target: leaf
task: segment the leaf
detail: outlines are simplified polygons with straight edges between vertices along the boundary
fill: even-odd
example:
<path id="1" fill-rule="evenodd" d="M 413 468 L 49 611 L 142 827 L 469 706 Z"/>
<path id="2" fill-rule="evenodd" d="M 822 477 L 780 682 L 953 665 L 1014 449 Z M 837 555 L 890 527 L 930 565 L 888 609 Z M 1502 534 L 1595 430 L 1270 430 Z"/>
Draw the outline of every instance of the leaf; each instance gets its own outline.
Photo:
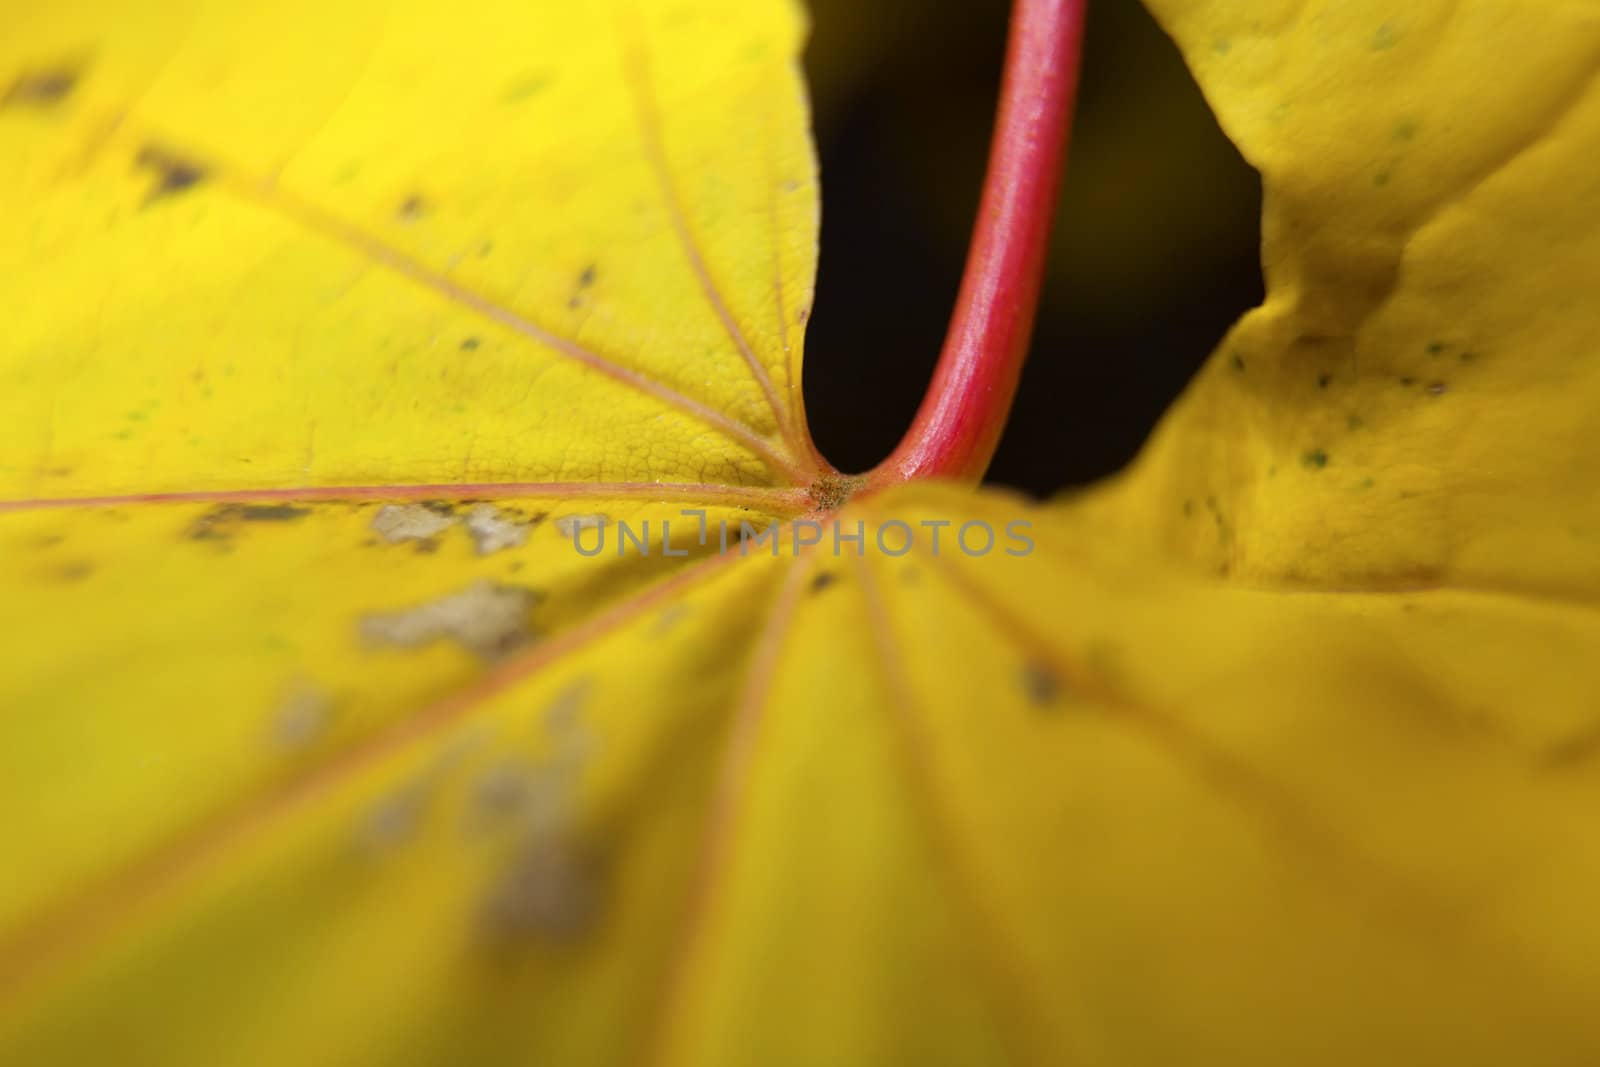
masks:
<path id="1" fill-rule="evenodd" d="M 1177 36 L 1227 129 L 1267 181 L 1264 252 L 1271 296 L 1237 326 L 1130 477 L 1131 528 L 1197 562 L 1254 581 L 1288 580 L 1363 587 L 1446 584 L 1590 600 L 1600 591 L 1600 494 L 1600 418 L 1592 401 L 1600 387 L 1596 322 L 1587 305 L 1600 260 L 1592 207 L 1600 181 L 1585 162 L 1597 136 L 1593 76 L 1600 56 L 1600 14 L 1589 4 L 1557 4 L 1535 21 L 1509 2 L 1410 5 L 1402 16 L 1383 3 L 1221 5 L 1153 3 Z"/>
<path id="2" fill-rule="evenodd" d="M 1594 1056 L 1597 717 L 1592 314 L 1580 300 L 1600 254 L 1584 163 L 1600 108 L 1589 86 L 1600 29 L 1582 4 L 1556 5 L 1540 27 L 1505 5 L 1158 4 L 1230 130 L 1268 178 L 1270 299 L 1228 338 L 1133 470 L 1112 486 L 1040 506 L 1001 493 L 922 484 L 859 495 L 811 450 L 797 396 L 817 211 L 790 7 L 776 2 L 393 8 L 51 10 L 0 46 L 0 249 L 13 325 L 0 349 L 0 539 L 5 545 L 0 783 L 10 875 L 0 887 L 0 1049 L 14 1062 L 261 1062 L 1108 1063 L 1585 1062 Z M 824 509 L 870 551 L 768 549 L 721 554 L 681 509 L 704 505 L 711 531 Z M 573 550 L 605 528 L 670 522 L 688 557 Z M 1418 123 L 1402 153 L 1389 111 Z M 1444 393 L 1414 370 L 1450 366 Z"/>
<path id="3" fill-rule="evenodd" d="M 336 18 L 309 4 L 270 15 L 243 15 L 224 6 L 163 8 L 170 25 L 129 35 L 120 12 L 53 11 L 29 37 L 8 42 L 8 68 L 71 75 L 74 91 L 47 106 L 8 106 L 7 156 L 29 161 L 7 175 L 7 199 L 31 206 L 6 222 L 10 262 L 8 304 L 19 311 L 7 366 L 28 392 L 11 391 L 5 414 L 13 429 L 6 464 L 18 491 L 47 496 L 394 481 L 627 481 L 647 478 L 768 485 L 787 448 L 774 429 L 794 408 L 790 358 L 814 273 L 815 187 L 797 75 L 789 61 L 799 21 L 782 5 L 740 14 L 736 5 L 616 15 L 605 9 L 525 15 L 509 4 L 453 16 L 445 33 L 433 5 L 348 7 Z M 730 92 L 753 105 L 700 118 L 694 103 Z M 605 444 L 619 426 L 651 436 L 653 453 Z M 722 297 L 705 258 L 740 285 Z M 701 42 L 707 22 L 727 19 L 721 32 Z M 125 359 L 105 359 L 112 338 Z"/>

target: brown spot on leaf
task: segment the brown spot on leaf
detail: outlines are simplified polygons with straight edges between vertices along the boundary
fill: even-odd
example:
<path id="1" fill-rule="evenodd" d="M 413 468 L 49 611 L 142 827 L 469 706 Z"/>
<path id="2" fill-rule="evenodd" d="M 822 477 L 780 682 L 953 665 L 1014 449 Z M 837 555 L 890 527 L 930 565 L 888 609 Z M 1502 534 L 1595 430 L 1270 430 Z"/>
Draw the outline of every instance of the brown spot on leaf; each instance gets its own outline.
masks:
<path id="1" fill-rule="evenodd" d="M 24 73 L 0 96 L 0 108 L 25 106 L 43 108 L 51 107 L 64 101 L 74 90 L 80 78 L 80 71 L 69 67 L 60 67 Z"/>
<path id="2" fill-rule="evenodd" d="M 402 201 L 396 212 L 397 218 L 403 222 L 414 222 L 421 218 L 429 212 L 430 208 L 426 200 L 419 194 L 412 194 Z"/>
<path id="3" fill-rule="evenodd" d="M 73 561 L 61 565 L 56 572 L 57 576 L 62 582 L 71 583 L 82 581 L 91 575 L 94 570 L 93 565 L 85 561 Z"/>
<path id="4" fill-rule="evenodd" d="M 838 580 L 838 576 L 832 571 L 820 571 L 811 580 L 809 584 L 809 591 L 813 594 L 819 594 L 835 584 Z"/>
<path id="5" fill-rule="evenodd" d="M 221 504 L 210 509 L 189 526 L 187 535 L 191 540 L 228 542 L 238 531 L 239 526 L 245 523 L 266 522 L 289 522 L 303 518 L 311 513 L 310 508 L 286 504 Z"/>
<path id="6" fill-rule="evenodd" d="M 1600 756 L 1600 724 L 1596 724 L 1549 746 L 1544 752 L 1540 762 L 1545 770 L 1563 771 L 1572 769 L 1591 762 Z"/>
<path id="7" fill-rule="evenodd" d="M 360 633 L 367 644 L 405 648 L 421 648 L 441 640 L 452 640 L 485 660 L 499 659 L 534 639 L 534 632 L 528 615 L 541 598 L 536 590 L 481 579 L 463 590 L 408 609 L 368 614 L 360 620 Z"/>
<path id="8" fill-rule="evenodd" d="M 465 338 L 460 344 L 461 351 L 474 351 L 480 347 L 480 339 L 474 336 Z"/>
<path id="9" fill-rule="evenodd" d="M 1036 660 L 1031 660 L 1023 665 L 1019 677 L 1022 689 L 1029 702 L 1038 707 L 1048 707 L 1056 703 L 1062 689 L 1060 678 L 1050 665 Z"/>
<path id="10" fill-rule="evenodd" d="M 286 504 L 258 505 L 236 505 L 236 513 L 241 520 L 248 522 L 280 522 L 297 520 L 310 514 L 309 508 Z"/>
<path id="11" fill-rule="evenodd" d="M 593 263 L 583 269 L 576 281 L 575 289 L 568 302 L 569 308 L 576 309 L 583 305 L 583 293 L 594 284 L 596 277 L 596 267 Z"/>
<path id="12" fill-rule="evenodd" d="M 152 171 L 156 176 L 156 182 L 146 197 L 145 206 L 167 198 L 174 197 L 195 187 L 208 177 L 208 170 L 201 164 L 162 147 L 154 145 L 148 145 L 141 149 L 135 160 L 137 166 Z"/>
<path id="13" fill-rule="evenodd" d="M 570 942 L 590 930 L 599 911 L 600 873 L 599 864 L 564 838 L 533 832 L 520 845 L 490 892 L 485 908 L 484 921 L 491 934 L 500 939 L 534 938 L 556 942 Z"/>

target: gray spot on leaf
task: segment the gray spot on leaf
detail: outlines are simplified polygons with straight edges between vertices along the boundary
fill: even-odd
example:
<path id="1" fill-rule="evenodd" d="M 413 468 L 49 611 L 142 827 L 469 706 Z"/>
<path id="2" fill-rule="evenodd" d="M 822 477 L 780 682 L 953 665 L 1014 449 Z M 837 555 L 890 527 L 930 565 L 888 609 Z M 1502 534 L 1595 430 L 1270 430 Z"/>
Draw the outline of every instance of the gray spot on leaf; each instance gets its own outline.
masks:
<path id="1" fill-rule="evenodd" d="M 489 504 L 478 504 L 471 509 L 464 520 L 467 531 L 472 538 L 478 555 L 485 556 L 507 549 L 521 546 L 527 541 L 532 523 L 503 512 Z"/>
<path id="2" fill-rule="evenodd" d="M 425 504 L 385 505 L 374 517 L 371 528 L 390 543 L 415 541 L 419 550 L 425 550 L 434 539 L 459 522 L 463 525 L 473 541 L 478 555 L 485 556 L 526 543 L 533 522 L 487 504 L 475 504 L 462 519 L 449 509 Z"/>
<path id="3" fill-rule="evenodd" d="M 334 703 L 327 693 L 302 680 L 293 684 L 278 703 L 271 716 L 271 728 L 273 741 L 284 748 L 299 749 L 313 742 L 324 733 L 331 718 Z"/>
<path id="4" fill-rule="evenodd" d="M 599 910 L 599 873 L 595 864 L 564 838 L 531 834 L 520 843 L 485 904 L 485 922 L 492 934 L 502 938 L 534 938 L 565 943 L 589 931 Z"/>
<path id="5" fill-rule="evenodd" d="M 360 829 L 358 844 L 364 849 L 371 851 L 388 851 L 400 845 L 415 833 L 420 822 L 427 800 L 426 792 L 421 786 L 412 785 L 387 796 L 370 810 Z"/>
<path id="6" fill-rule="evenodd" d="M 543 710 L 541 720 L 552 746 L 548 757 L 538 768 L 525 772 L 515 768 L 493 771 L 480 780 L 479 803 L 497 807 L 512 805 L 520 823 L 519 837 L 508 863 L 490 889 L 484 904 L 484 923 L 498 939 L 534 937 L 548 941 L 568 941 L 589 931 L 600 908 L 599 870 L 592 857 L 578 842 L 576 810 L 578 789 L 593 747 L 580 716 L 591 684 L 585 677 L 564 688 Z"/>
<path id="7" fill-rule="evenodd" d="M 437 535 L 452 525 L 456 520 L 448 514 L 441 514 L 420 504 L 385 505 L 376 513 L 371 524 L 372 530 L 389 543 L 426 540 Z"/>
<path id="8" fill-rule="evenodd" d="M 1023 666 L 1019 679 L 1024 693 L 1029 701 L 1036 706 L 1046 707 L 1055 703 L 1061 693 L 1062 685 L 1059 677 L 1050 665 L 1037 661 L 1030 661 Z"/>
<path id="9" fill-rule="evenodd" d="M 529 642 L 535 636 L 528 615 L 540 598 L 535 590 L 481 579 L 464 589 L 410 609 L 369 614 L 360 619 L 361 637 L 370 645 L 417 648 L 442 640 L 453 640 L 484 660 L 497 660 Z"/>

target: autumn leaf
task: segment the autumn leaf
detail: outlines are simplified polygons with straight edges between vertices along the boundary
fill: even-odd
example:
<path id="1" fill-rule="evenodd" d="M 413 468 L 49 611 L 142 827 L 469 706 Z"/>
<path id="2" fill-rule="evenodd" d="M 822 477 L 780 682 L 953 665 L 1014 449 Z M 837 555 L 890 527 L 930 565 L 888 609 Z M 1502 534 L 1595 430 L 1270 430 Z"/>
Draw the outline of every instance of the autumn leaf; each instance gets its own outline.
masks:
<path id="1" fill-rule="evenodd" d="M 1268 302 L 1239 323 L 1131 469 L 1110 484 L 1042 505 L 977 488 L 1025 350 L 1056 141 L 1018 134 L 1070 97 L 1075 3 L 1022 3 L 985 222 L 939 377 L 905 445 L 866 477 L 840 475 L 811 446 L 800 398 L 801 344 L 815 266 L 817 191 L 800 76 L 801 13 L 779 0 L 459 4 L 31 8 L 0 43 L 0 285 L 9 320 L 0 346 L 1 800 L 9 814 L 0 891 L 0 1057 L 8 1063 L 999 1063 L 1586 1063 L 1599 1054 L 1600 801 L 1600 563 L 1596 174 L 1600 16 L 1589 3 L 1427 2 L 1153 1 L 1229 131 L 1266 179 Z"/>

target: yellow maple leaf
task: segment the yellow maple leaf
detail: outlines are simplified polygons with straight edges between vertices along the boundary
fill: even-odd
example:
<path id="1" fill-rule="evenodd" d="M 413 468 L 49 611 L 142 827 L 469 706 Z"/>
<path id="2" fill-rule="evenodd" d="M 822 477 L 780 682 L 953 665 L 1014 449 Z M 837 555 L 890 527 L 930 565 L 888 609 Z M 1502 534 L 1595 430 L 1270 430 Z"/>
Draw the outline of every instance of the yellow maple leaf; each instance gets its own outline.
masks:
<path id="1" fill-rule="evenodd" d="M 1599 17 L 1590 3 L 1459 2 L 1155 1 L 1224 122 L 1266 179 L 1269 302 L 1238 325 L 1132 469 L 1112 484 L 1048 504 L 922 480 L 910 451 L 864 481 L 840 476 L 811 446 L 799 397 L 800 349 L 815 264 L 816 186 L 797 56 L 804 18 L 780 0 L 685 0 L 608 4 L 116 4 L 90 0 L 22 13 L 0 45 L 0 427 L 0 695 L 0 1058 L 9 1063 L 982 1063 L 1587 1063 L 1599 1052 L 1599 779 L 1600 426 L 1595 313 Z"/>

